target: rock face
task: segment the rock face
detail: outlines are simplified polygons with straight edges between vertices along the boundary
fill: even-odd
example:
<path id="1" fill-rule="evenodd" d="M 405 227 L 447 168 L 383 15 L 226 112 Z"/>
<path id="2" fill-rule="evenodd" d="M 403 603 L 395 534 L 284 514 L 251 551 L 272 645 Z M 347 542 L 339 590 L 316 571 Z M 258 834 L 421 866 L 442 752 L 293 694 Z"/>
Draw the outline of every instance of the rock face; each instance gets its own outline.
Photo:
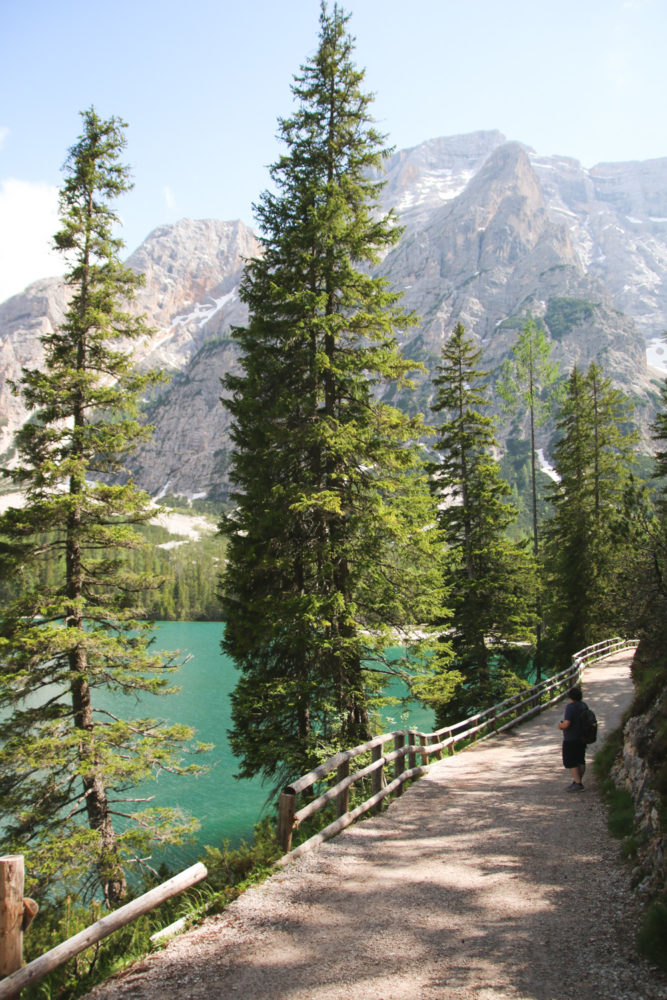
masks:
<path id="1" fill-rule="evenodd" d="M 407 356 L 424 362 L 429 371 L 438 363 L 443 343 L 459 319 L 482 344 L 485 368 L 492 369 L 506 357 L 528 313 L 543 319 L 554 345 L 554 355 L 565 371 L 597 358 L 614 381 L 635 399 L 639 424 L 647 431 L 657 398 L 658 374 L 646 367 L 646 342 L 664 330 L 667 299 L 667 159 L 640 163 L 604 164 L 587 171 L 577 161 L 561 157 L 542 158 L 495 131 L 433 140 L 391 156 L 386 165 L 385 208 L 395 207 L 405 231 L 400 242 L 377 268 L 404 295 L 403 304 L 421 317 L 420 325 L 407 333 L 401 345 Z M 244 259 L 258 252 L 253 234 L 242 222 L 186 221 L 156 229 L 128 261 L 147 278 L 135 304 L 155 328 L 155 335 L 135 349 L 140 364 L 163 367 L 175 375 L 149 416 L 156 429 L 154 437 L 131 461 L 136 480 L 154 495 L 167 492 L 224 498 L 228 490 L 229 418 L 220 401 L 220 378 L 234 366 L 236 356 L 229 327 L 246 322 L 246 313 L 237 295 Z M 62 320 L 66 291 L 59 281 L 41 281 L 0 306 L 0 447 L 8 457 L 13 430 L 27 417 L 24 408 L 9 393 L 5 380 L 19 377 L 21 366 L 40 363 L 39 336 Z M 431 395 L 430 379 L 425 377 L 414 401 L 426 413 Z"/>
<path id="2" fill-rule="evenodd" d="M 173 371 L 183 371 L 205 341 L 246 320 L 247 312 L 239 301 L 238 290 L 243 270 L 243 258 L 257 254 L 257 244 L 253 234 L 241 221 L 227 222 L 210 220 L 194 221 L 185 219 L 172 226 L 164 226 L 154 230 L 127 262 L 134 270 L 145 275 L 145 287 L 137 298 L 137 309 L 148 316 L 150 322 L 156 329 L 156 335 L 143 349 L 142 359 L 154 366 Z"/>
<path id="3" fill-rule="evenodd" d="M 640 892 L 649 899 L 665 891 L 667 884 L 667 871 L 665 853 L 665 834 L 660 821 L 661 806 L 659 795 L 652 786 L 651 758 L 656 756 L 656 732 L 667 711 L 667 692 L 663 690 L 662 694 L 644 714 L 631 716 L 626 723 L 623 732 L 623 747 L 612 771 L 612 778 L 617 786 L 626 788 L 632 796 L 635 809 L 635 821 L 640 837 L 637 860 L 633 874 L 633 879 Z"/>
<path id="4" fill-rule="evenodd" d="M 155 229 L 127 262 L 134 270 L 145 275 L 145 286 L 139 290 L 133 307 L 137 313 L 145 314 L 155 332 L 153 337 L 133 345 L 135 356 L 140 366 L 160 368 L 172 373 L 182 373 L 204 343 L 246 320 L 247 312 L 239 301 L 238 290 L 243 270 L 243 259 L 258 252 L 254 234 L 242 222 L 194 221 L 186 219 L 176 224 Z M 21 367 L 38 367 L 43 357 L 39 337 L 54 330 L 62 321 L 67 303 L 67 288 L 59 278 L 35 282 L 22 294 L 12 297 L 0 306 L 0 452 L 9 457 L 14 430 L 26 419 L 27 413 L 20 400 L 13 396 L 7 381 L 20 378 Z"/>
<path id="5" fill-rule="evenodd" d="M 66 303 L 66 293 L 62 282 L 57 279 L 48 279 L 32 283 L 25 292 L 11 298 L 0 306 L 0 454 L 10 453 L 14 431 L 26 420 L 27 412 L 21 400 L 12 393 L 9 382 L 20 378 L 22 367 L 38 367 L 42 357 L 42 352 L 39 338 L 52 331 L 62 322 Z"/>
<path id="6" fill-rule="evenodd" d="M 440 188 L 434 183 L 432 167 L 425 168 L 426 181 L 414 170 L 411 177 L 415 190 L 424 190 L 430 206 L 427 212 L 404 195 L 401 203 L 405 233 L 399 245 L 383 261 L 382 270 L 395 286 L 404 290 L 404 304 L 423 317 L 419 331 L 405 346 L 406 353 L 423 361 L 430 370 L 437 362 L 444 341 L 458 320 L 481 341 L 485 367 L 493 369 L 506 357 L 528 313 L 544 320 L 553 342 L 553 356 L 564 372 L 598 359 L 617 382 L 635 398 L 640 423 L 648 427 L 654 390 L 646 365 L 644 337 L 630 315 L 622 314 L 604 280 L 588 268 L 590 256 L 601 256 L 588 239 L 583 243 L 584 223 L 574 228 L 541 179 L 547 168 L 518 143 L 498 143 L 498 133 L 488 134 L 489 154 L 463 187 L 455 183 L 456 172 L 440 177 Z M 397 188 L 392 175 L 405 176 L 405 164 L 389 164 L 389 187 Z M 652 300 L 652 317 L 648 335 L 657 327 L 660 304 L 656 293 Z M 562 176 L 559 160 L 547 175 Z M 426 409 L 430 390 L 426 385 L 421 404 Z M 574 161 L 566 161 L 566 173 L 572 172 Z M 662 184 L 667 187 L 667 160 Z M 428 162 L 422 149 L 420 160 Z"/>

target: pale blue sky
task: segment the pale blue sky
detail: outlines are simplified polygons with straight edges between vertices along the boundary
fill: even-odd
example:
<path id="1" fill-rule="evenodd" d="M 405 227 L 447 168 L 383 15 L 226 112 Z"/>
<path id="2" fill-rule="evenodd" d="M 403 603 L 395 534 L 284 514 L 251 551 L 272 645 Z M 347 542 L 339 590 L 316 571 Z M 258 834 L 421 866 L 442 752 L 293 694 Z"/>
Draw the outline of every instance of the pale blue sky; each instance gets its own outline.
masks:
<path id="1" fill-rule="evenodd" d="M 79 111 L 93 105 L 102 116 L 118 115 L 129 123 L 125 161 L 131 165 L 136 189 L 118 202 L 128 254 L 158 225 L 185 217 L 253 220 L 251 206 L 268 182 L 267 165 L 277 158 L 276 119 L 291 112 L 291 78 L 317 45 L 319 0 L 114 0 L 0 0 L 0 301 L 37 278 L 57 273 L 60 262 L 46 256 L 50 237 L 57 227 L 56 193 L 67 151 L 80 133 Z M 667 0 L 390 0 L 347 0 L 358 66 L 366 68 L 367 89 L 376 93 L 375 118 L 397 148 L 411 147 L 429 138 L 495 128 L 545 154 L 568 154 L 589 167 L 598 162 L 667 157 L 666 111 L 667 85 Z"/>

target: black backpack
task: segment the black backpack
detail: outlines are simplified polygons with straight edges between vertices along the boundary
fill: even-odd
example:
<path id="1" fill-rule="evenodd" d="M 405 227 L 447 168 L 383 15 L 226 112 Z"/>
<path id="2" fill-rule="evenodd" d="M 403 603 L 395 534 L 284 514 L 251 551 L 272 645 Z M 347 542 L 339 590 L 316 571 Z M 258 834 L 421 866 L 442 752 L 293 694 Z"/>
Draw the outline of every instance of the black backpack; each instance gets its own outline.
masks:
<path id="1" fill-rule="evenodd" d="M 578 725 L 579 738 L 588 744 L 596 743 L 598 723 L 594 712 L 589 708 L 585 702 L 581 702 L 577 721 Z"/>

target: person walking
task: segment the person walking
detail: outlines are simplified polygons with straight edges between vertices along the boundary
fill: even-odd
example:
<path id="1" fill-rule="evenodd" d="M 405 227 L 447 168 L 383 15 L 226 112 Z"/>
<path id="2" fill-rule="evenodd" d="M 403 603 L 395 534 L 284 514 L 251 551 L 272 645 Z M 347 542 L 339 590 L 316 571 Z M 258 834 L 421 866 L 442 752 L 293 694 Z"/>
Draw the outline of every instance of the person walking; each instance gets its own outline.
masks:
<path id="1" fill-rule="evenodd" d="M 566 769 L 570 770 L 573 780 L 566 790 L 570 792 L 582 791 L 584 788 L 582 780 L 586 767 L 585 759 L 586 743 L 582 737 L 579 721 L 584 704 L 582 700 L 582 692 L 580 687 L 575 686 L 568 693 L 569 700 L 566 706 L 563 719 L 558 723 L 558 727 L 563 733 L 562 756 L 563 764 Z"/>

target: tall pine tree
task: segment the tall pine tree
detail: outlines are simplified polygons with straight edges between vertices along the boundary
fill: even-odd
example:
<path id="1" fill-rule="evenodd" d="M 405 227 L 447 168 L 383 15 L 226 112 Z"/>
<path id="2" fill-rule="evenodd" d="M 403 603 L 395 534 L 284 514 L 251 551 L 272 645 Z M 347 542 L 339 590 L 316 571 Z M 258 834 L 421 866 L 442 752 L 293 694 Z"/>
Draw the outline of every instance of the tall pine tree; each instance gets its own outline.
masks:
<path id="1" fill-rule="evenodd" d="M 444 722 L 470 714 L 501 699 L 516 682 L 503 659 L 512 644 L 526 641 L 533 625 L 534 575 L 531 557 L 507 540 L 505 531 L 517 513 L 508 501 L 509 487 L 502 479 L 493 452 L 497 448 L 493 418 L 481 412 L 488 404 L 487 373 L 480 369 L 481 353 L 459 322 L 444 347 L 434 383 L 437 390 L 432 410 L 443 417 L 435 444 L 441 458 L 430 466 L 432 487 L 440 502 L 439 524 L 447 554 L 445 584 L 452 615 L 450 635 L 457 665 L 464 679 L 451 703 L 438 709 L 439 719 Z"/>
<path id="2" fill-rule="evenodd" d="M 629 538 L 624 527 L 630 510 L 638 504 L 639 498 L 632 479 L 633 449 L 637 436 L 630 423 L 631 405 L 594 362 L 585 375 L 575 366 L 568 380 L 566 397 L 556 423 L 560 437 L 554 449 L 555 465 L 560 481 L 551 488 L 553 513 L 545 527 L 547 546 L 547 596 L 551 654 L 559 664 L 568 659 L 573 652 L 618 631 L 619 604 L 623 599 L 616 586 L 617 575 L 624 558 L 624 539 Z"/>
<path id="3" fill-rule="evenodd" d="M 558 366 L 550 358 L 552 345 L 547 339 L 543 330 L 533 319 L 528 318 L 512 349 L 511 356 L 502 367 L 497 389 L 503 401 L 505 411 L 514 417 L 516 434 L 521 434 L 521 422 L 527 419 L 530 457 L 531 509 L 532 521 L 533 557 L 539 566 L 538 498 L 537 473 L 536 432 L 552 415 L 556 405 L 555 386 L 558 376 Z M 542 605 L 539 586 L 536 590 L 536 644 L 535 656 L 537 680 L 541 680 L 542 658 L 541 646 L 542 630 Z"/>
<path id="4" fill-rule="evenodd" d="M 164 726 L 151 719 L 124 721 L 109 711 L 102 692 L 166 692 L 171 658 L 149 651 L 150 625 L 139 620 L 141 594 L 154 582 L 127 571 L 122 553 L 141 544 L 134 527 L 150 518 L 149 497 L 131 484 L 111 485 L 108 477 L 121 471 L 123 457 L 146 432 L 137 421 L 137 398 L 158 376 L 135 373 L 126 342 L 147 332 L 144 322 L 123 309 L 141 279 L 118 261 L 122 243 L 112 235 L 116 217 L 109 202 L 129 188 L 127 168 L 118 161 L 125 144 L 124 123 L 117 119 L 101 120 L 92 108 L 83 113 L 83 133 L 69 153 L 60 201 L 62 226 L 54 241 L 66 255 L 71 299 L 62 327 L 43 338 L 44 366 L 25 370 L 17 387 L 35 414 L 17 435 L 18 464 L 4 473 L 24 492 L 25 505 L 7 510 L 0 520 L 0 567 L 19 581 L 18 596 L 4 609 L 0 629 L 0 710 L 0 780 L 3 848 L 25 853 L 28 873 L 53 892 L 63 882 L 69 891 L 101 889 L 111 904 L 126 891 L 126 864 L 143 856 L 153 842 L 177 840 L 193 826 L 179 809 L 144 810 L 129 791 L 164 768 L 181 770 L 182 745 L 192 734 L 183 726 Z"/>
<path id="5" fill-rule="evenodd" d="M 233 416 L 235 511 L 220 527 L 230 537 L 222 598 L 226 627 L 223 645 L 242 672 L 233 697 L 231 745 L 241 760 L 241 774 L 284 778 L 312 765 L 321 756 L 366 739 L 371 731 L 371 693 L 385 682 L 390 666 L 382 651 L 397 634 L 430 619 L 441 594 L 433 554 L 435 519 L 416 444 L 423 424 L 378 401 L 376 389 L 391 384 L 406 386 L 413 364 L 402 360 L 394 337 L 411 322 L 386 282 L 369 274 L 370 266 L 399 239 L 394 219 L 378 210 L 379 172 L 386 151 L 369 115 L 370 97 L 362 91 L 363 72 L 354 67 L 346 13 L 321 4 L 319 48 L 294 79 L 295 113 L 279 123 L 285 152 L 271 170 L 276 193 L 265 192 L 257 209 L 263 254 L 247 265 L 241 293 L 250 310 L 249 326 L 235 332 L 241 351 L 241 374 L 225 378 L 226 404 Z"/>

